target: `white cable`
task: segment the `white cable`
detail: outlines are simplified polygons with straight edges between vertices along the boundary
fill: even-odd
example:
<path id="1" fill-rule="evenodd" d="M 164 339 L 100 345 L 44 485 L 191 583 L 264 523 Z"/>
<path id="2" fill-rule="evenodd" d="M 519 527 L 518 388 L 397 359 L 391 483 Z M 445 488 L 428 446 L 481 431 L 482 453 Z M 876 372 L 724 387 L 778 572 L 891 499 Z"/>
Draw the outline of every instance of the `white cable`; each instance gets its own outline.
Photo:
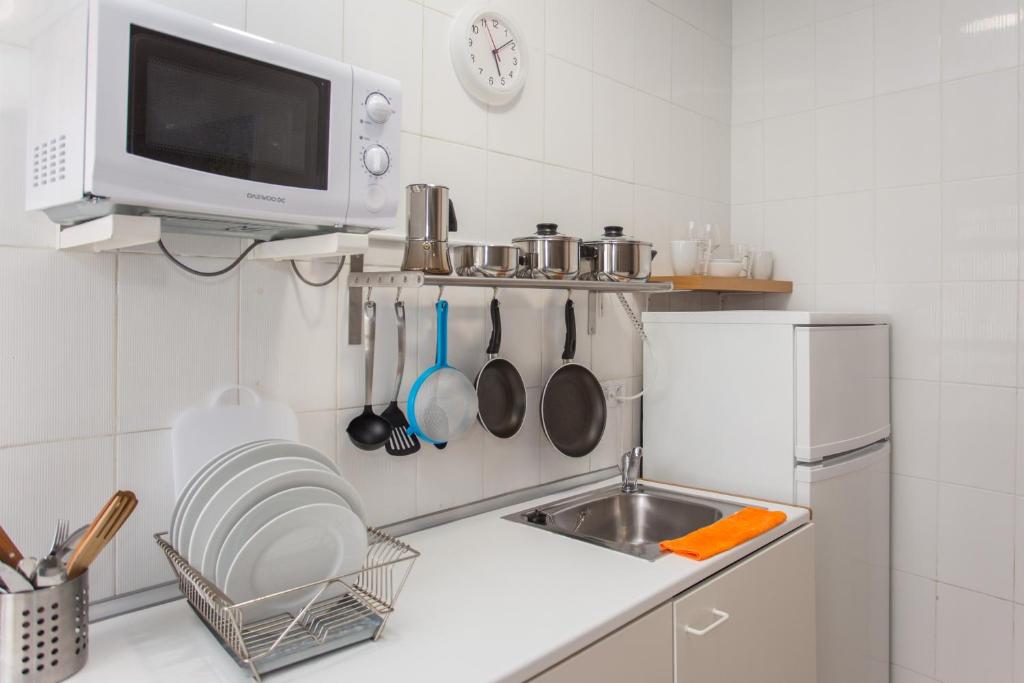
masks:
<path id="1" fill-rule="evenodd" d="M 647 346 L 653 366 L 650 376 L 657 377 L 657 359 L 653 348 L 643 328 L 642 321 L 629 304 L 621 291 L 615 294 L 619 301 L 638 333 L 643 343 Z M 639 399 L 645 394 L 643 389 L 639 393 L 628 396 L 614 396 L 620 403 Z"/>

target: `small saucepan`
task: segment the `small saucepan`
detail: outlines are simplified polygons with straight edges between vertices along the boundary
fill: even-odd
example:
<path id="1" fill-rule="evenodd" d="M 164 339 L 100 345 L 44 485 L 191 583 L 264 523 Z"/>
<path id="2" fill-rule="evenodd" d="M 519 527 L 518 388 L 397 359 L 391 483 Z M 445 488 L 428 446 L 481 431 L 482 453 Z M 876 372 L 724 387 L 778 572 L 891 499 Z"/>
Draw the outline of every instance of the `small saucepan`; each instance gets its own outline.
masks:
<path id="1" fill-rule="evenodd" d="M 488 359 L 478 374 L 475 382 L 478 401 L 478 420 L 485 430 L 496 437 L 506 439 L 515 436 L 523 426 L 527 403 L 525 383 L 515 365 L 508 360 L 498 356 L 501 342 L 501 324 L 499 303 L 496 297 L 491 299 L 490 310 L 492 325 L 492 332 L 487 350 Z"/>
<path id="2" fill-rule="evenodd" d="M 604 434 L 607 421 L 607 406 L 602 388 L 596 377 L 587 367 L 573 362 L 576 343 L 576 330 L 573 303 L 570 298 L 565 305 L 566 332 L 565 345 L 562 356 L 563 363 L 548 379 L 541 395 L 541 415 L 542 427 L 546 437 L 556 450 L 569 457 L 582 457 L 592 452 L 599 444 Z"/>

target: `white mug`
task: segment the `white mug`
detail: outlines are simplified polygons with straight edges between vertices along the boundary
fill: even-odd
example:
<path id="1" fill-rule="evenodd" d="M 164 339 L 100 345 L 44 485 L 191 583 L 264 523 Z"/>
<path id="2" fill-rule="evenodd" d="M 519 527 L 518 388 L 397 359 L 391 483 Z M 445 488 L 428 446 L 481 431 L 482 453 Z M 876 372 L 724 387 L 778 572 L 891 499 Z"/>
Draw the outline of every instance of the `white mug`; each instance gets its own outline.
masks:
<path id="1" fill-rule="evenodd" d="M 677 240 L 671 242 L 671 252 L 673 271 L 676 276 L 691 275 L 695 273 L 702 259 L 704 246 L 702 241 L 698 240 Z"/>
<path id="2" fill-rule="evenodd" d="M 769 251 L 755 251 L 751 257 L 751 272 L 753 278 L 766 280 L 771 279 L 773 272 L 773 254 Z"/>

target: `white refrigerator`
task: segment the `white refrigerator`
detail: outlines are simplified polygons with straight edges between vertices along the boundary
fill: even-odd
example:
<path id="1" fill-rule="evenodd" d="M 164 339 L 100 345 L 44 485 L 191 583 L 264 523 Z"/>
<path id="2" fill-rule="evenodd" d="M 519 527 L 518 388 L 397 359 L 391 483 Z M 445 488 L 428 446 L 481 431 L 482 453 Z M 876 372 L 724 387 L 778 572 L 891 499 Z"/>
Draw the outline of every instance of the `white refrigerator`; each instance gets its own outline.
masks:
<path id="1" fill-rule="evenodd" d="M 645 348 L 643 418 L 644 478 L 809 506 L 816 529 L 817 680 L 821 683 L 883 683 L 889 681 L 890 384 L 889 326 L 883 316 L 785 311 L 720 311 L 712 312 L 650 312 L 642 316 L 650 347 Z"/>

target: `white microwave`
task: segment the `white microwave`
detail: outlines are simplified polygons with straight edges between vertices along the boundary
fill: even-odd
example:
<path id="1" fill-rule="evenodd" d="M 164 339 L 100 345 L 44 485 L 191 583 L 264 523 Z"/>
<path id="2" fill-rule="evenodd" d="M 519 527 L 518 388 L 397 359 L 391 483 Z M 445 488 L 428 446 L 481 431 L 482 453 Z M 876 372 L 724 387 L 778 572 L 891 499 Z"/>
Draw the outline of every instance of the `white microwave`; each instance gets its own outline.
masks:
<path id="1" fill-rule="evenodd" d="M 158 216 L 167 230 L 191 232 L 235 232 L 261 240 L 337 231 L 364 232 L 393 226 L 400 195 L 398 160 L 400 135 L 401 87 L 396 80 L 142 0 L 87 0 L 72 9 L 33 41 L 31 51 L 32 88 L 28 118 L 26 208 L 44 211 L 51 220 L 65 227 L 112 214 Z"/>

